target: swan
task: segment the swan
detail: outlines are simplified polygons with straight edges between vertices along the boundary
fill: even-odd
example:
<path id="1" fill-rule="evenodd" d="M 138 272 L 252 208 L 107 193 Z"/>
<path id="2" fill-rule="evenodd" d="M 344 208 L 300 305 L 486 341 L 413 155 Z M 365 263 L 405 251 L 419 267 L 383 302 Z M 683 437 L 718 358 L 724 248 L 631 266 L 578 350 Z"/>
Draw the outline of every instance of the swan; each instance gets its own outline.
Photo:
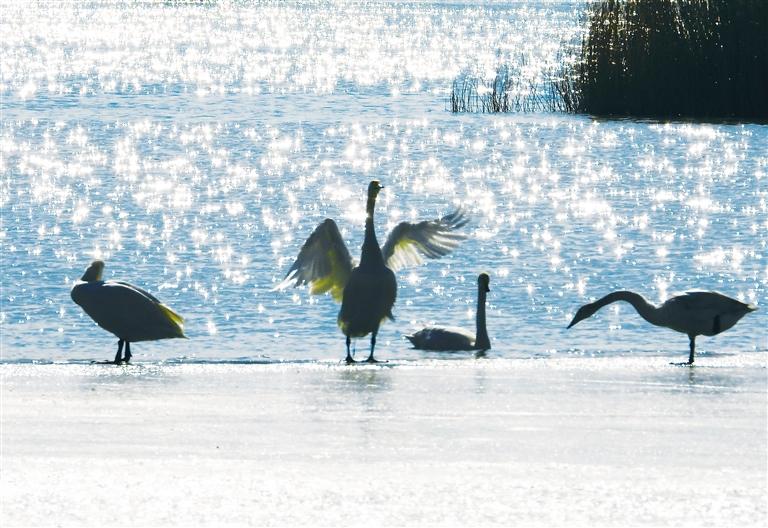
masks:
<path id="1" fill-rule="evenodd" d="M 642 318 L 654 325 L 668 328 L 688 335 L 690 352 L 688 362 L 683 364 L 690 365 L 694 363 L 695 339 L 697 335 L 714 336 L 732 327 L 745 315 L 757 309 L 753 304 L 746 304 L 717 292 L 705 291 L 692 291 L 672 297 L 659 306 L 652 305 L 639 294 L 629 291 L 615 291 L 596 301 L 580 307 L 568 327 L 570 328 L 582 320 L 588 318 L 604 306 L 617 301 L 624 301 L 630 303 Z"/>
<path id="2" fill-rule="evenodd" d="M 350 350 L 351 339 L 371 334 L 370 353 L 366 361 L 375 364 L 374 349 L 379 328 L 384 319 L 394 320 L 392 309 L 396 300 L 397 286 L 394 272 L 404 267 L 423 263 L 423 257 L 436 258 L 446 255 L 456 247 L 465 236 L 454 231 L 468 222 L 460 209 L 439 219 L 417 223 L 401 222 L 390 233 L 383 247 L 379 247 L 374 228 L 374 210 L 376 198 L 383 187 L 378 180 L 372 180 L 368 186 L 366 211 L 365 232 L 359 265 L 355 265 L 346 247 L 336 224 L 332 219 L 325 219 L 312 233 L 301 248 L 298 256 L 277 289 L 308 284 L 312 294 L 330 293 L 335 300 L 342 303 L 336 322 L 346 337 L 346 363 L 354 363 Z"/>
<path id="3" fill-rule="evenodd" d="M 118 349 L 113 363 L 129 362 L 131 357 L 130 342 L 186 337 L 183 332 L 183 318 L 152 295 L 140 288 L 124 282 L 102 280 L 104 261 L 94 260 L 87 268 L 80 280 L 76 282 L 71 291 L 71 298 L 77 304 L 100 326 L 118 337 Z M 121 358 L 124 344 L 126 353 Z"/>
<path id="4" fill-rule="evenodd" d="M 485 308 L 486 294 L 490 291 L 489 284 L 490 279 L 488 273 L 481 273 L 477 279 L 478 288 L 476 322 L 476 333 L 474 334 L 462 328 L 444 327 L 427 327 L 411 335 L 404 336 L 418 349 L 438 351 L 489 350 L 491 347 L 486 327 L 486 312 Z"/>

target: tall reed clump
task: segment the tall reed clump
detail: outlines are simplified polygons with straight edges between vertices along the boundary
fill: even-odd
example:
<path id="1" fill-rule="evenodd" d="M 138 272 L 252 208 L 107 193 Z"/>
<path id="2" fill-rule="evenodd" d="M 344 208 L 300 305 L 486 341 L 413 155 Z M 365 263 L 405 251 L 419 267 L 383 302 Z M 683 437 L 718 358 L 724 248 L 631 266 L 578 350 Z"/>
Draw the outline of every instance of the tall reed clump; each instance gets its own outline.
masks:
<path id="1" fill-rule="evenodd" d="M 568 111 L 593 114 L 667 118 L 671 117 L 768 119 L 768 0 L 604 0 L 591 7 L 589 28 L 580 48 L 580 60 L 564 67 L 564 74 L 555 87 Z"/>

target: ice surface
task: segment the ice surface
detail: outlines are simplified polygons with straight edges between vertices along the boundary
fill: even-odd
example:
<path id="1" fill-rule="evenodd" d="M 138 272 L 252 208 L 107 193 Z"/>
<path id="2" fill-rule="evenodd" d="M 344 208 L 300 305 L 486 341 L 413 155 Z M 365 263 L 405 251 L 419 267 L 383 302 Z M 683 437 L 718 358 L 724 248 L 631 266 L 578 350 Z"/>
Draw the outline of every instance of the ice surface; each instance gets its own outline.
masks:
<path id="1" fill-rule="evenodd" d="M 78 364 L 2 364 L 2 526 L 231 525 L 616 525 L 763 526 L 768 521 L 766 479 L 766 365 L 763 354 L 711 359 L 694 368 L 670 366 L 664 359 L 596 358 L 509 360 L 418 361 L 350 367 L 328 362 L 253 364 L 143 364 L 121 367 Z"/>

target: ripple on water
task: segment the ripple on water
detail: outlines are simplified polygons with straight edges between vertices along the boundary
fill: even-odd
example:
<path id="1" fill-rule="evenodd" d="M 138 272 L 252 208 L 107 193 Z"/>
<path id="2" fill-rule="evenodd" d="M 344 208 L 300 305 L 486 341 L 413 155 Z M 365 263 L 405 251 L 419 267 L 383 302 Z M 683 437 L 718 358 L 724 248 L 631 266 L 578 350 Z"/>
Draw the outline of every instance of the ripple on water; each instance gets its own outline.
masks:
<path id="1" fill-rule="evenodd" d="M 343 355 L 343 339 L 335 325 L 337 307 L 328 297 L 310 298 L 306 290 L 272 292 L 313 227 L 327 216 L 336 219 L 353 256 L 360 250 L 366 182 L 376 176 L 386 184 L 376 211 L 380 241 L 398 221 L 438 217 L 460 205 L 470 212 L 469 239 L 451 256 L 401 273 L 395 322 L 386 322 L 378 339 L 383 357 L 405 361 L 431 361 L 433 357 L 409 349 L 400 336 L 428 323 L 473 327 L 474 277 L 482 270 L 494 276 L 488 314 L 494 355 L 501 358 L 636 358 L 649 362 L 686 353 L 686 338 L 646 325 L 627 306 L 605 311 L 571 331 L 563 331 L 578 306 L 613 289 L 633 289 L 656 301 L 688 288 L 714 289 L 761 306 L 768 300 L 766 267 L 768 126 L 601 121 L 563 115 L 457 116 L 444 111 L 450 82 L 462 71 L 493 72 L 499 62 L 527 63 L 534 78 L 554 62 L 561 42 L 579 35 L 579 5 L 548 2 L 519 4 L 391 3 L 369 10 L 365 4 L 213 4 L 197 6 L 104 3 L 89 6 L 15 3 L 5 7 L 9 29 L 3 34 L 2 118 L 0 128 L 0 202 L 3 212 L 0 240 L 3 256 L 2 361 L 101 359 L 114 355 L 115 339 L 95 326 L 69 299 L 68 290 L 92 257 L 107 260 L 106 275 L 144 286 L 184 315 L 190 340 L 136 344 L 136 359 L 149 364 L 175 358 L 237 362 L 266 355 L 280 361 L 334 361 Z M 765 350 L 766 311 L 760 310 L 720 337 L 700 340 L 701 353 L 712 361 Z"/>

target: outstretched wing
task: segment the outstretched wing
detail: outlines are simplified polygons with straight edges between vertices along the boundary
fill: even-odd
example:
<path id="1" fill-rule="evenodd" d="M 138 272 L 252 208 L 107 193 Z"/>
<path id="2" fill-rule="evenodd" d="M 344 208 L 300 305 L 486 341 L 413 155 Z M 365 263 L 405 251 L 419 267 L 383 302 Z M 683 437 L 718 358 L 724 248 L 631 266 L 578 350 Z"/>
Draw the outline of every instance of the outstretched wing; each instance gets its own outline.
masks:
<path id="1" fill-rule="evenodd" d="M 407 267 L 424 263 L 424 257 L 431 258 L 436 258 L 446 255 L 456 248 L 461 241 L 467 236 L 455 231 L 465 225 L 468 221 L 462 209 L 457 209 L 456 211 L 439 219 L 417 223 L 403 222 L 397 225 L 390 234 L 382 250 L 386 265 L 394 271 Z"/>
<path id="2" fill-rule="evenodd" d="M 309 283 L 311 294 L 320 294 L 330 291 L 335 301 L 341 301 L 344 288 L 347 283 L 353 266 L 353 261 L 346 247 L 336 224 L 332 219 L 325 219 L 312 233 L 302 247 L 297 258 L 283 280 L 275 289 L 284 289 L 290 286 L 297 286 Z"/>

